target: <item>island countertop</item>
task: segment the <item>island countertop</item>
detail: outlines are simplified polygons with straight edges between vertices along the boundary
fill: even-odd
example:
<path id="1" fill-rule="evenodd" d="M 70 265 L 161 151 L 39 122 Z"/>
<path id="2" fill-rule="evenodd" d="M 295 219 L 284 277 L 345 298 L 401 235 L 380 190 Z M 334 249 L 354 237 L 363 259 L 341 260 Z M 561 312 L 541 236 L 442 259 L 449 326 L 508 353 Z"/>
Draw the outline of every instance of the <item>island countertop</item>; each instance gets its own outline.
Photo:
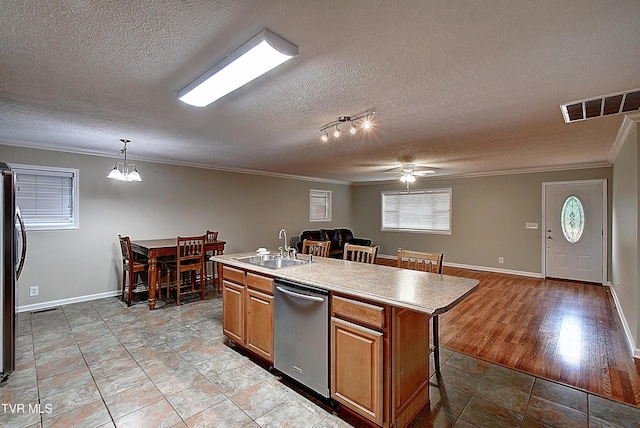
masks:
<path id="1" fill-rule="evenodd" d="M 321 257 L 314 257 L 312 263 L 278 269 L 271 269 L 235 259 L 255 255 L 255 253 L 238 253 L 234 254 L 212 256 L 210 260 L 231 266 L 328 290 L 366 299 L 380 303 L 434 315 L 445 313 L 473 292 L 480 285 L 478 280 L 379 265 L 361 263 Z"/>

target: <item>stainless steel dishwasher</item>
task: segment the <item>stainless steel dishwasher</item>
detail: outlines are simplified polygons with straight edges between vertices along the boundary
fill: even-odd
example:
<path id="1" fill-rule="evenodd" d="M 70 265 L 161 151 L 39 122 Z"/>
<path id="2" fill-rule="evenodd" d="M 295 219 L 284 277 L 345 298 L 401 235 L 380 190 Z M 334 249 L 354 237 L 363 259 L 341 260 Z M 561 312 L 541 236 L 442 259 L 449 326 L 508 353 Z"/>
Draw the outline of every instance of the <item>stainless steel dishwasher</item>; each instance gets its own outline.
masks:
<path id="1" fill-rule="evenodd" d="M 327 291 L 280 279 L 275 279 L 274 361 L 274 367 L 282 373 L 306 386 L 324 397 L 329 398 L 330 394 L 329 387 L 329 295 Z"/>

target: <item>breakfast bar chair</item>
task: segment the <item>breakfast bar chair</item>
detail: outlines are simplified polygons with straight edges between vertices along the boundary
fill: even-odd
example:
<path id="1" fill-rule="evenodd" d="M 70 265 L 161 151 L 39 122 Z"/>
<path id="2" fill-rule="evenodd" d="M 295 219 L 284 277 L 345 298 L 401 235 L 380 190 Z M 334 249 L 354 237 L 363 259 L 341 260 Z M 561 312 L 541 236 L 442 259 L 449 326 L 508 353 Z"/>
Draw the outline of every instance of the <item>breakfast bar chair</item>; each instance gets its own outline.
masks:
<path id="1" fill-rule="evenodd" d="M 400 248 L 398 250 L 397 267 L 428 272 L 442 274 L 442 267 L 443 253 L 429 253 L 407 250 Z"/>
<path id="2" fill-rule="evenodd" d="M 133 292 L 138 286 L 136 279 L 136 275 L 140 273 L 148 270 L 148 265 L 145 263 L 135 261 L 134 258 L 130 238 L 127 236 L 125 237 L 118 235 L 121 250 L 123 266 L 122 291 L 121 295 L 122 301 L 126 301 L 128 306 L 132 305 Z"/>
<path id="3" fill-rule="evenodd" d="M 183 237 L 177 237 L 176 263 L 167 263 L 167 298 L 171 289 L 174 289 L 176 294 L 176 304 L 181 305 L 181 295 L 188 294 L 200 294 L 200 298 L 204 300 L 204 285 L 205 281 L 204 270 L 204 246 L 205 236 Z M 174 288 L 170 280 L 172 271 L 176 271 L 176 283 Z M 200 274 L 197 282 L 196 271 Z M 198 287 L 195 283 L 200 282 Z"/>
<path id="4" fill-rule="evenodd" d="M 210 257 L 216 255 L 217 251 L 212 250 L 210 251 L 206 251 L 205 254 L 204 269 L 205 285 L 209 284 L 210 281 L 212 285 L 216 285 L 216 266 L 215 262 L 209 260 Z M 210 242 L 217 241 L 219 232 L 217 231 L 207 230 L 205 234 L 205 244 Z M 220 294 L 220 287 L 218 282 L 216 289 Z"/>
<path id="5" fill-rule="evenodd" d="M 442 274 L 443 253 L 429 253 L 399 249 L 398 248 L 397 267 L 401 268 L 424 271 L 438 274 Z M 432 328 L 433 344 L 430 350 L 434 355 L 434 362 L 435 370 L 439 372 L 440 368 L 439 347 L 439 338 L 438 315 L 432 315 Z"/>
<path id="6" fill-rule="evenodd" d="M 344 244 L 343 260 L 347 260 L 371 264 L 375 264 L 375 262 L 379 246 L 366 246 L 351 244 Z"/>
<path id="7" fill-rule="evenodd" d="M 304 239 L 302 247 L 302 254 L 310 254 L 314 256 L 323 257 L 329 257 L 330 247 L 331 241 L 316 241 L 312 240 Z"/>

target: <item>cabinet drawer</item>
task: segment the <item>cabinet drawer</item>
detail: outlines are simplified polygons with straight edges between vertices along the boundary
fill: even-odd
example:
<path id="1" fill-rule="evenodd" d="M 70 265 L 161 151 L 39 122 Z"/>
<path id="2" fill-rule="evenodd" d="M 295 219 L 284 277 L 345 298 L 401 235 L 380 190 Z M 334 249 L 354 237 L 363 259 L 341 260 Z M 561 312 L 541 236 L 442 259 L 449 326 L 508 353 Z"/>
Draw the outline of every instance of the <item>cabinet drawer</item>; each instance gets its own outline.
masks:
<path id="1" fill-rule="evenodd" d="M 384 329 L 384 309 L 383 307 L 354 300 L 345 298 L 338 296 L 333 296 L 332 301 L 332 312 L 333 316 L 341 317 L 358 322 L 366 324 L 379 329 Z"/>
<path id="2" fill-rule="evenodd" d="M 264 292 L 273 295 L 273 286 L 274 282 L 273 278 L 266 277 L 252 273 L 247 273 L 247 286 Z"/>
<path id="3" fill-rule="evenodd" d="M 223 268 L 223 278 L 226 280 L 238 283 L 239 284 L 244 285 L 244 271 L 233 268 L 225 265 Z"/>

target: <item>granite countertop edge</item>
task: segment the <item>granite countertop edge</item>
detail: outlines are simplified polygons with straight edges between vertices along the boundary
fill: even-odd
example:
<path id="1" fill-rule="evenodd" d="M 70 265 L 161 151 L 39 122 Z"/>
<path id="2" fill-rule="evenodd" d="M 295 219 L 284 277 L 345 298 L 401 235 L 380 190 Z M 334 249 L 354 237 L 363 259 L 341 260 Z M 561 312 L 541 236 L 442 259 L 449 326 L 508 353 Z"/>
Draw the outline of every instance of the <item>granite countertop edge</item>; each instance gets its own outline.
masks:
<path id="1" fill-rule="evenodd" d="M 316 257 L 311 264 L 274 269 L 255 265 L 235 259 L 257 255 L 253 253 L 237 253 L 212 256 L 210 260 L 234 267 L 323 289 L 328 291 L 341 293 L 396 307 L 412 310 L 432 315 L 438 315 L 448 311 L 475 291 L 479 285 L 479 280 L 421 272 L 380 265 L 372 265 L 341 260 Z"/>

